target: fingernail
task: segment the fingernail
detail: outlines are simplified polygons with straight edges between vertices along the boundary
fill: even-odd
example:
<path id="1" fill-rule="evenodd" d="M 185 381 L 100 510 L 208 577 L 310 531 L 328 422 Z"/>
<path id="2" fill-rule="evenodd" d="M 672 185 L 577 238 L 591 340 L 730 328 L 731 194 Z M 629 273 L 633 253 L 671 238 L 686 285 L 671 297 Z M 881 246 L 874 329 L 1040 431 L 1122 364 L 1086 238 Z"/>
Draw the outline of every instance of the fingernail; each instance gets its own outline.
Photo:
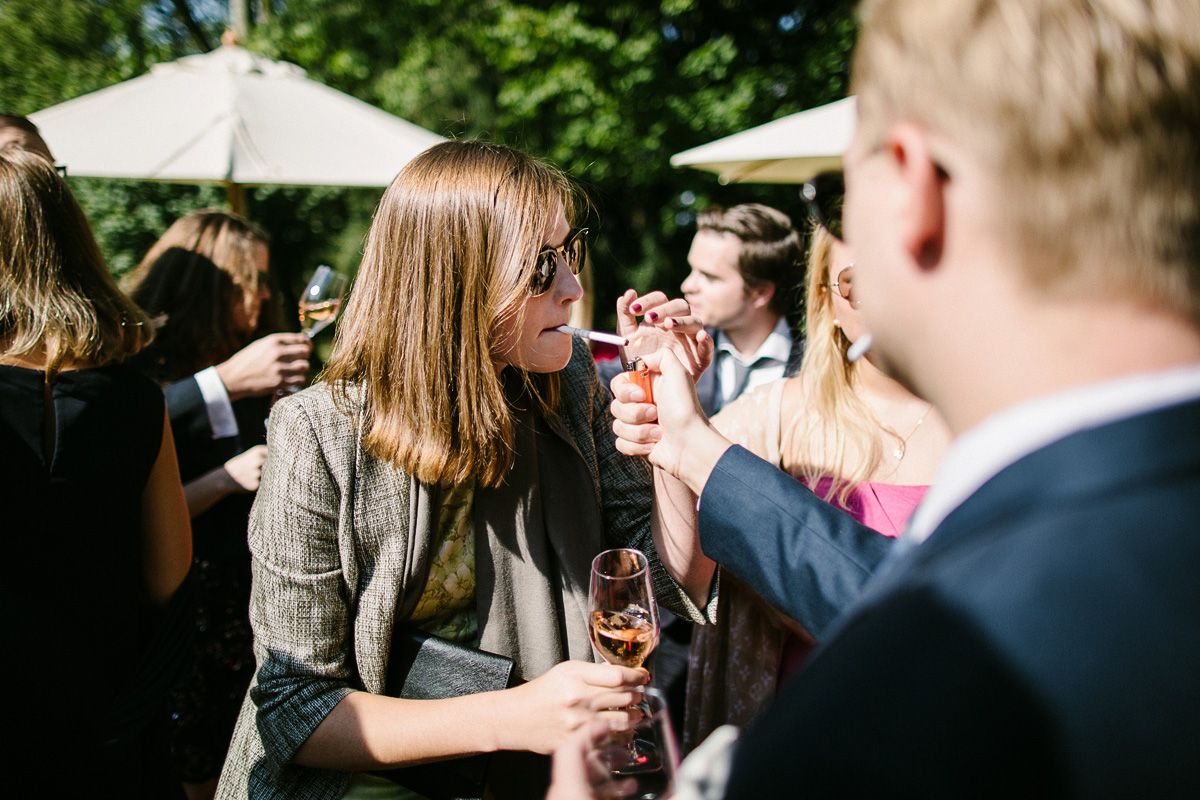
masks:
<path id="1" fill-rule="evenodd" d="M 633 303 L 630 307 L 631 310 L 636 313 L 640 313 L 642 309 L 642 305 L 639 303 Z"/>
<path id="2" fill-rule="evenodd" d="M 647 315 L 651 320 L 655 320 L 659 319 L 659 314 L 654 311 L 650 311 Z"/>

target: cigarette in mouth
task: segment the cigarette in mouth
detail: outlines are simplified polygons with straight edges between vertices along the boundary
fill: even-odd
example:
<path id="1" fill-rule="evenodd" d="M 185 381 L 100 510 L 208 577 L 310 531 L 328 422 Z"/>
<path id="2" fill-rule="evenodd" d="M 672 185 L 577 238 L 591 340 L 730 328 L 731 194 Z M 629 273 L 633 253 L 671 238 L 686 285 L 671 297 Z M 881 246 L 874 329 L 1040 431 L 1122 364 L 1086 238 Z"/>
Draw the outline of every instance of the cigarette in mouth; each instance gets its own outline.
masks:
<path id="1" fill-rule="evenodd" d="M 614 334 L 574 327 L 567 325 L 562 325 L 554 329 L 562 333 L 575 336 L 597 342 L 610 344 L 618 346 L 624 346 L 628 344 L 627 338 Z"/>
<path id="2" fill-rule="evenodd" d="M 867 354 L 872 345 L 872 337 L 870 333 L 864 333 L 858 340 L 853 343 L 847 351 L 846 355 L 847 361 L 851 363 L 855 362 Z"/>

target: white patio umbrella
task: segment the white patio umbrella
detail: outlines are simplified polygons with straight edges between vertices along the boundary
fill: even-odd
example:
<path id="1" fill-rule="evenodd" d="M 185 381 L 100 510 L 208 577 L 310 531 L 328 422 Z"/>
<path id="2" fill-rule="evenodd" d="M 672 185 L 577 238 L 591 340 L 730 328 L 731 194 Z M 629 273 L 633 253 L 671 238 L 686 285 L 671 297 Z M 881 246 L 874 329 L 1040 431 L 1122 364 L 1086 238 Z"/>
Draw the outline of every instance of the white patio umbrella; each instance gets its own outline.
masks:
<path id="1" fill-rule="evenodd" d="M 72 176 L 123 178 L 190 183 L 218 183 L 229 188 L 231 206 L 241 211 L 243 186 L 286 185 L 386 186 L 405 163 L 443 137 L 305 77 L 305 71 L 292 63 L 272 61 L 229 42 L 211 52 L 153 66 L 147 74 L 31 114 L 58 160 L 66 164 Z"/>
<path id="2" fill-rule="evenodd" d="M 797 113 L 674 155 L 670 162 L 675 167 L 687 166 L 717 173 L 721 183 L 802 183 L 821 171 L 839 168 L 842 156 L 852 139 L 856 114 L 854 97 L 849 97 L 832 103 Z"/>

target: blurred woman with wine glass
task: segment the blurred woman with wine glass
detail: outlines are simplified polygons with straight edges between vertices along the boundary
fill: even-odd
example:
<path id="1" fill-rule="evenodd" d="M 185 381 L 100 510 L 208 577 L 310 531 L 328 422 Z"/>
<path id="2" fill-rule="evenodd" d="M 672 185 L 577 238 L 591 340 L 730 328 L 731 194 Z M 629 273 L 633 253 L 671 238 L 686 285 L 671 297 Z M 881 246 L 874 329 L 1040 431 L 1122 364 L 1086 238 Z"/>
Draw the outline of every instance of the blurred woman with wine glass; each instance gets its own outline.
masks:
<path id="1" fill-rule="evenodd" d="M 519 151 L 480 142 L 454 141 L 433 146 L 405 166 L 381 199 L 325 372 L 317 384 L 276 404 L 269 421 L 271 445 L 249 532 L 254 568 L 252 611 L 259 668 L 243 709 L 217 795 L 223 798 L 338 798 L 378 790 L 394 798 L 370 771 L 491 752 L 486 791 L 489 797 L 541 798 L 547 785 L 548 764 L 500 758 L 496 750 L 548 754 L 567 733 L 601 710 L 630 706 L 648 677 L 644 670 L 595 662 L 589 632 L 589 579 L 592 557 L 609 546 L 647 550 L 657 599 L 696 620 L 701 614 L 656 559 L 651 533 L 651 476 L 647 463 L 617 454 L 608 426 L 609 393 L 599 385 L 587 346 L 558 331 L 583 293 L 575 275 L 583 261 L 587 230 L 571 227 L 577 194 L 563 173 Z M 404 698 L 388 681 L 394 636 L 415 629 L 472 653 L 483 650 L 512 660 L 519 686 L 440 699 Z M 687 314 L 686 303 L 656 295 L 641 300 L 663 316 Z M 462 665 L 446 664 L 443 674 L 462 672 Z"/>
<path id="2" fill-rule="evenodd" d="M 154 335 L 148 319 L 114 284 L 81 209 L 49 159 L 10 145 L 0 149 L 0 454 L 0 500 L 3 504 L 7 571 L 2 585 L 9 684 L 6 713 L 17 725 L 5 746 L 8 779 L 48 796 L 161 797 L 164 786 L 151 783 L 157 767 L 146 732 L 168 684 L 186 658 L 186 593 L 181 589 L 191 562 L 190 528 L 162 394 L 155 384 L 124 363 L 148 344 Z"/>
<path id="3" fill-rule="evenodd" d="M 135 363 L 164 387 L 195 536 L 195 576 L 197 585 L 196 652 L 191 673 L 176 687 L 169 710 L 168 731 L 176 771 L 189 798 L 212 797 L 241 702 L 254 668 L 249 616 L 250 556 L 245 542 L 249 509 L 266 453 L 263 425 L 269 395 L 278 388 L 303 383 L 308 371 L 309 340 L 301 334 L 279 333 L 255 339 L 267 294 L 268 236 L 256 224 L 223 210 L 197 210 L 175 221 L 126 280 L 131 296 L 158 324 L 155 341 L 138 356 Z"/>

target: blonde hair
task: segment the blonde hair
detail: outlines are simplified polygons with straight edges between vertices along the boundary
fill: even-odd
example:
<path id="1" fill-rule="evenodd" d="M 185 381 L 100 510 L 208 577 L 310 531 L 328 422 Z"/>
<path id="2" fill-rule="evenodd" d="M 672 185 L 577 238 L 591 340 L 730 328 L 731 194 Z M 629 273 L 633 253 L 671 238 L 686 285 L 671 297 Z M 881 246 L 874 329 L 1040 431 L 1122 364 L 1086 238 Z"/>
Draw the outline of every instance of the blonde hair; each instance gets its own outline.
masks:
<path id="1" fill-rule="evenodd" d="M 142 349 L 154 336 L 146 316 L 115 286 L 84 214 L 63 179 L 43 156 L 18 148 L 0 148 L 0 357 L 16 358 L 44 348 L 47 381 L 63 366 L 98 366 L 121 361 Z"/>
<path id="2" fill-rule="evenodd" d="M 863 0 L 852 82 L 858 97 L 860 137 L 871 144 L 891 121 L 903 118 L 952 137 L 990 167 L 999 197 L 1009 198 L 1003 213 L 1033 286 L 1078 294 L 1134 297 L 1200 321 L 1200 107 L 1200 2 L 1177 0 Z"/>
<path id="3" fill-rule="evenodd" d="M 805 351 L 801 367 L 795 378 L 800 384 L 806 413 L 793 415 L 781 433 L 781 448 L 797 465 L 789 469 L 801 477 L 815 490 L 822 477 L 833 479 L 824 499 L 831 502 L 834 497 L 844 506 L 853 489 L 877 471 L 882 459 L 880 432 L 901 438 L 881 423 L 855 390 L 861 362 L 852 364 L 845 359 L 849 341 L 835 321 L 832 293 L 828 285 L 832 254 L 832 237 L 823 227 L 815 226 L 812 233 L 808 264 L 805 315 Z"/>
<path id="4" fill-rule="evenodd" d="M 452 141 L 433 146 L 405 166 L 384 194 L 372 223 L 361 265 L 322 380 L 332 384 L 340 406 L 349 412 L 349 386 L 356 385 L 366 392 L 368 410 L 361 433 L 365 450 L 430 484 L 461 484 L 473 479 L 485 486 L 498 486 L 512 461 L 513 430 L 509 406 L 495 365 L 497 330 L 520 323 L 529 294 L 532 266 L 552 214 L 561 207 L 568 218 L 573 217 L 575 191 L 560 171 L 511 148 L 474 141 Z M 557 375 L 522 375 L 528 391 L 544 411 L 558 403 Z"/>
<path id="5" fill-rule="evenodd" d="M 145 369 L 161 382 L 173 381 L 225 360 L 246 344 L 253 333 L 239 328 L 233 310 L 240 305 L 247 315 L 257 300 L 261 278 L 255 248 L 269 246 L 269 237 L 263 229 L 243 217 L 221 209 L 201 209 L 175 220 L 123 282 L 135 302 L 151 316 L 163 320 L 155 342 L 143 355 Z"/>

